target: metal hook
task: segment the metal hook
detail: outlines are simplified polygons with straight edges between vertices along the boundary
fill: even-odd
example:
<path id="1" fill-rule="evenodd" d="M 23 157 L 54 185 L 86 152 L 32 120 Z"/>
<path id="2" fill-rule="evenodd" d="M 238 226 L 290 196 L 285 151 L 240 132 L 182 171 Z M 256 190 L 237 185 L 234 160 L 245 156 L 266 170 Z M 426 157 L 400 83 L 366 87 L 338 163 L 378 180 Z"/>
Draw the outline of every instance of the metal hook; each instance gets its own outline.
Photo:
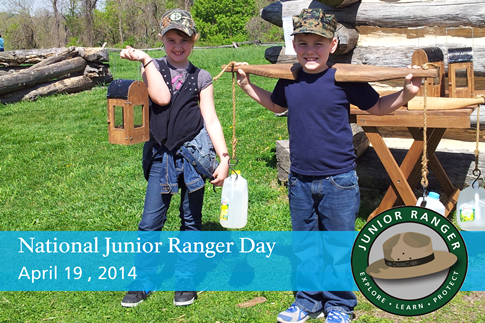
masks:
<path id="1" fill-rule="evenodd" d="M 423 189 L 423 196 L 422 201 L 420 205 L 422 207 L 426 207 L 427 201 L 426 203 L 426 198 L 428 194 L 427 195 L 428 191 L 427 193 L 427 187 L 423 185 L 422 187 Z"/>
<path id="2" fill-rule="evenodd" d="M 476 188 L 474 186 L 475 184 L 479 179 L 481 175 L 481 173 L 480 169 L 476 168 L 475 168 L 472 173 L 475 177 L 476 176 L 478 177 L 474 180 L 472 184 L 472 188 Z"/>
<path id="3" fill-rule="evenodd" d="M 236 180 L 238 179 L 238 175 L 236 171 L 234 170 L 233 166 L 236 166 L 238 163 L 238 159 L 235 157 L 230 157 L 228 161 L 228 164 L 232 174 L 233 172 L 236 176 Z M 232 160 L 235 160 L 235 163 L 231 163 Z"/>

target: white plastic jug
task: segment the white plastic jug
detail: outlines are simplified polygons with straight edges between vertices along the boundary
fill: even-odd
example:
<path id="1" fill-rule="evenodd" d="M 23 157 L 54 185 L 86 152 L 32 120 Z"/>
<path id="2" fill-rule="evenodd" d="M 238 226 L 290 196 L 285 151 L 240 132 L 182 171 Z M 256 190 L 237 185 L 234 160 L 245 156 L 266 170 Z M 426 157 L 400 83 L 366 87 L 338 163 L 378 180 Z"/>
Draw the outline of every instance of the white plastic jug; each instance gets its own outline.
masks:
<path id="1" fill-rule="evenodd" d="M 438 193 L 430 191 L 428 195 L 425 198 L 426 203 L 425 207 L 434 211 L 444 216 L 445 214 L 445 206 L 440 202 L 439 197 L 440 197 Z M 416 206 L 421 206 L 422 200 L 423 202 L 423 197 L 420 197 L 417 202 Z"/>
<path id="2" fill-rule="evenodd" d="M 470 186 L 461 191 L 458 198 L 456 209 L 456 217 L 457 223 L 462 230 L 475 231 L 485 231 L 485 189 L 476 184 L 474 188 Z"/>
<path id="3" fill-rule="evenodd" d="M 221 205 L 220 222 L 223 227 L 237 229 L 243 228 L 247 223 L 248 197 L 248 191 L 247 180 L 243 178 L 240 174 L 231 174 L 231 176 L 227 177 L 224 181 L 221 197 Z"/>

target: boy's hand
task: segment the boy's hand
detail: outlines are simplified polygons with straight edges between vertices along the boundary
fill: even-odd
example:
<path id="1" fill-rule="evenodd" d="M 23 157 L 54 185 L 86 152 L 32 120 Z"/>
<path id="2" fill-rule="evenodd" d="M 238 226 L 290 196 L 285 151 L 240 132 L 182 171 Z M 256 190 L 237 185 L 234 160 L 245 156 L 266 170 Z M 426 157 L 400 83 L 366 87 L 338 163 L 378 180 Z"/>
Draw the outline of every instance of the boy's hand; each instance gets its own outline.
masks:
<path id="1" fill-rule="evenodd" d="M 239 69 L 237 71 L 237 82 L 240 87 L 244 90 L 244 88 L 251 84 L 250 82 L 249 75 L 246 74 L 243 70 Z M 250 65 L 246 62 L 241 62 L 243 63 L 238 62 L 237 64 L 236 62 L 236 67 L 239 65 Z"/>
<path id="2" fill-rule="evenodd" d="M 410 100 L 411 99 L 417 94 L 421 86 L 422 82 L 422 78 L 418 77 L 414 78 L 412 73 L 405 77 L 404 85 L 403 90 L 404 99 Z M 421 69 L 421 67 L 419 66 L 413 65 L 415 66 L 408 66 L 408 68 L 413 69 Z"/>

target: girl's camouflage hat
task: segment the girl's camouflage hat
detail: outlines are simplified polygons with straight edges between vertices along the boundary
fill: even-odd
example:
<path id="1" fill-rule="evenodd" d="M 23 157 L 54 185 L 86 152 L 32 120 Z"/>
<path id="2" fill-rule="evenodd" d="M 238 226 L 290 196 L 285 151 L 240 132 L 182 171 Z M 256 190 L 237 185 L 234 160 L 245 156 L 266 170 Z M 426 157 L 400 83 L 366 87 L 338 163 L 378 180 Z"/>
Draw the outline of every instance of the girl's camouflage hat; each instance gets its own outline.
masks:
<path id="1" fill-rule="evenodd" d="M 195 23 L 190 13 L 184 10 L 178 9 L 174 9 L 162 15 L 161 25 L 160 23 L 161 33 L 162 36 L 167 32 L 174 29 L 179 30 L 185 33 L 190 37 L 198 32 L 196 30 Z"/>
<path id="2" fill-rule="evenodd" d="M 333 38 L 335 33 L 337 22 L 333 14 L 325 14 L 322 9 L 303 9 L 299 16 L 293 16 L 293 23 L 294 31 L 292 35 L 304 33 L 316 34 L 328 38 Z"/>

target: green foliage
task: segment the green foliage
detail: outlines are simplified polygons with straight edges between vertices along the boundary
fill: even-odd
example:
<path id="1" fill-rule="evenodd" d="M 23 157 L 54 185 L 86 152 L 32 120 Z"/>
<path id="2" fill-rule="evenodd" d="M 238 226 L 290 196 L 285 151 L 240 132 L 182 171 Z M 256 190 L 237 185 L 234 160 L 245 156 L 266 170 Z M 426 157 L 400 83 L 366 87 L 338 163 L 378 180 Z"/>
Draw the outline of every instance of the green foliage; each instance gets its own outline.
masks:
<path id="1" fill-rule="evenodd" d="M 67 45 L 68 47 L 73 46 L 78 46 L 79 44 L 79 37 L 69 37 Z"/>
<path id="2" fill-rule="evenodd" d="M 67 11 L 64 17 L 64 22 L 65 26 L 68 31 L 66 37 L 69 41 L 69 46 L 79 46 L 78 42 L 82 31 L 82 24 L 81 11 L 76 1 L 72 1 L 67 9 Z M 73 43 L 75 39 L 75 43 Z"/>
<path id="3" fill-rule="evenodd" d="M 196 23 L 197 28 L 202 40 L 215 44 L 221 44 L 235 41 L 239 42 L 247 40 L 246 25 L 256 13 L 256 8 L 254 0 L 221 0 L 217 1 L 209 0 L 196 0 L 192 8 L 192 14 Z"/>

